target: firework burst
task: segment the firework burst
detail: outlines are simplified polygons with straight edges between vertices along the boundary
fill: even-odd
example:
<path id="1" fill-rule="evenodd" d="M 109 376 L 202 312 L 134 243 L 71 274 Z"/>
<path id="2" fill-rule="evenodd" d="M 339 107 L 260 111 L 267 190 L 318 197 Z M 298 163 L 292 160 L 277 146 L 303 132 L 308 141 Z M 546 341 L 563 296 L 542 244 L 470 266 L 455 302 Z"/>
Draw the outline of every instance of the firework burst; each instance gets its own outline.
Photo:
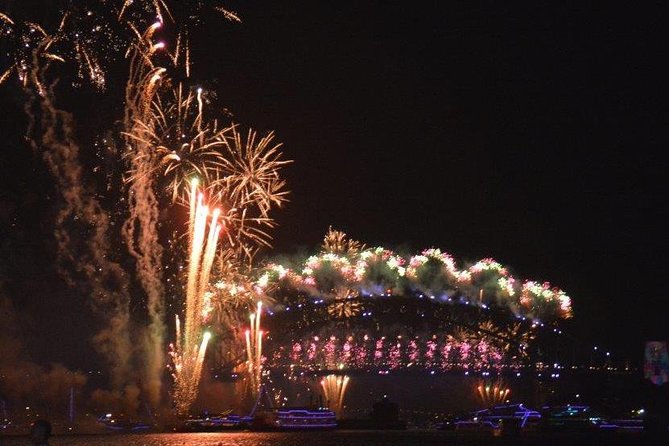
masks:
<path id="1" fill-rule="evenodd" d="M 342 297 L 335 297 L 333 301 L 327 306 L 328 314 L 335 318 L 342 319 L 350 318 L 358 315 L 362 308 L 362 304 L 351 296 L 346 296 Z"/>
<path id="2" fill-rule="evenodd" d="M 156 177 L 158 182 L 164 185 L 173 202 L 188 200 L 184 193 L 188 189 L 187 184 L 194 178 L 199 178 L 206 194 L 215 197 L 221 185 L 218 180 L 225 159 L 222 151 L 226 145 L 225 137 L 232 127 L 220 127 L 217 120 L 204 123 L 203 108 L 203 90 L 198 88 L 195 92 L 187 90 L 180 84 L 164 98 L 158 95 L 151 106 L 149 119 L 137 119 L 133 131 L 127 134 L 132 141 L 150 148 L 150 154 L 134 153 L 135 157 L 150 157 L 152 166 L 149 173 Z M 130 172 L 128 182 L 136 181 L 139 172 Z"/>
<path id="3" fill-rule="evenodd" d="M 259 138 L 256 131 L 249 129 L 244 138 L 234 125 L 229 135 L 224 140 L 226 147 L 226 153 L 222 160 L 218 184 L 222 199 L 228 201 L 246 209 L 255 208 L 261 218 L 268 218 L 268 212 L 274 206 L 280 206 L 285 202 L 287 197 L 286 183 L 279 175 L 280 169 L 291 161 L 283 160 L 280 149 L 283 144 L 274 142 L 274 132 L 270 132 Z"/>
<path id="4" fill-rule="evenodd" d="M 434 248 L 425 250 L 419 254 L 406 258 L 382 247 L 363 249 L 361 243 L 348 241 L 344 233 L 330 229 L 326 236 L 321 252 L 307 258 L 302 266 L 297 266 L 295 271 L 281 265 L 273 264 L 267 266 L 258 283 L 265 293 L 272 294 L 279 288 L 310 294 L 315 300 L 326 299 L 330 316 L 345 318 L 358 314 L 358 303 L 364 303 L 365 299 L 378 297 L 409 296 L 432 299 L 444 303 L 475 305 L 488 309 L 490 305 L 507 309 L 517 316 L 523 318 L 553 320 L 571 317 L 571 299 L 565 292 L 546 283 L 526 281 L 520 286 L 520 281 L 509 274 L 507 268 L 490 258 L 482 259 L 468 268 L 460 270 L 451 255 Z"/>
<path id="5" fill-rule="evenodd" d="M 355 256 L 365 249 L 365 245 L 358 241 L 348 238 L 345 233 L 334 229 L 330 226 L 321 246 L 321 251 L 325 253 L 337 254 L 351 256 Z"/>

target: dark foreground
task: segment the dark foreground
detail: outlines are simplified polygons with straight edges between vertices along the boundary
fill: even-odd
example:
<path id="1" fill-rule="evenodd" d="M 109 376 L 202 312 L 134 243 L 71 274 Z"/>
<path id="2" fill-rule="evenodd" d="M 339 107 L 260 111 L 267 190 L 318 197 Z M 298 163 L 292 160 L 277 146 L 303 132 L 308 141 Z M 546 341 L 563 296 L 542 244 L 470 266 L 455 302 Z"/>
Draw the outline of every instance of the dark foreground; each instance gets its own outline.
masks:
<path id="1" fill-rule="evenodd" d="M 85 445 L 98 446 L 156 446 L 160 445 L 229 446 L 409 446 L 458 446 L 491 445 L 546 446 L 591 445 L 595 446 L 640 445 L 669 445 L 669 437 L 661 438 L 650 438 L 639 433 L 617 433 L 607 432 L 585 433 L 530 433 L 515 437 L 496 437 L 471 433 L 464 434 L 440 431 L 340 431 L 276 433 L 241 432 L 229 433 L 195 433 L 161 434 L 57 436 L 50 441 L 51 446 L 81 446 Z M 4 446 L 25 445 L 29 444 L 26 437 L 4 437 L 0 442 Z"/>

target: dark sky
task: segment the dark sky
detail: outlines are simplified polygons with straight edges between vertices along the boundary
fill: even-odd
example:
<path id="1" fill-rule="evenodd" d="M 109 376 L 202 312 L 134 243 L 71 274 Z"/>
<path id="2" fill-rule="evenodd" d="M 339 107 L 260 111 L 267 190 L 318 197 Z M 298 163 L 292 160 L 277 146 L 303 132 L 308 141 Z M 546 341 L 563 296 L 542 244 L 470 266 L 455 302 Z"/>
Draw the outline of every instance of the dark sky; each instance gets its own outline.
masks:
<path id="1" fill-rule="evenodd" d="M 574 332 L 639 360 L 643 339 L 669 337 L 665 321 L 669 312 L 666 288 L 667 210 L 664 176 L 668 159 L 667 69 L 668 15 L 661 1 L 644 5 L 582 2 L 435 2 L 311 1 L 229 2 L 245 21 L 240 26 L 215 19 L 192 35 L 195 76 L 216 90 L 237 121 L 277 133 L 293 163 L 287 172 L 292 202 L 277 215 L 276 252 L 290 252 L 319 244 L 329 224 L 370 245 L 439 247 L 462 259 L 494 258 L 512 267 L 519 276 L 549 281 L 569 292 L 575 304 Z M 20 181 L 9 196 L 38 201 L 42 191 L 31 187 L 25 176 L 40 175 L 30 150 L 21 146 L 22 118 L 1 119 L 4 143 L 0 175 L 5 189 Z M 13 114 L 20 114 L 19 99 L 4 86 L 1 98 Z M 2 225 L 4 232 L 13 220 L 12 199 L 5 200 Z M 39 248 L 18 256 L 28 264 L 41 257 Z"/>
<path id="2" fill-rule="evenodd" d="M 218 79 L 220 95 L 241 121 L 276 130 L 294 164 L 290 171 L 292 202 L 281 216 L 275 247 L 289 251 L 295 244 L 317 244 L 330 224 L 367 243 L 395 245 L 408 242 L 416 248 L 435 246 L 451 251 L 459 259 L 491 256 L 514 267 L 520 276 L 552 281 L 573 295 L 576 318 L 598 343 L 606 340 L 632 352 L 646 336 L 669 337 L 665 322 L 669 304 L 663 282 L 667 251 L 665 180 L 668 136 L 667 123 L 667 10 L 657 7 L 575 2 L 575 7 L 558 2 L 397 2 L 343 1 L 328 6 L 321 2 L 263 2 L 254 9 L 238 6 L 246 22 L 205 51 L 204 76 Z"/>

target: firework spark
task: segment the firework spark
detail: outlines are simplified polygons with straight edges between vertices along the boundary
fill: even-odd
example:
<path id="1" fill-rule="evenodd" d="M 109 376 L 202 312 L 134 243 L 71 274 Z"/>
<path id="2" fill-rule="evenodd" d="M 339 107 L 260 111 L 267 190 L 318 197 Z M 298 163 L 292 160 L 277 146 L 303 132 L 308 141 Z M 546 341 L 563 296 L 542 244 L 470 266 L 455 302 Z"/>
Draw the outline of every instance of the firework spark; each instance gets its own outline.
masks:
<path id="1" fill-rule="evenodd" d="M 333 301 L 328 306 L 328 312 L 332 317 L 340 319 L 345 319 L 353 317 L 360 313 L 362 306 L 360 302 L 353 298 L 353 296 L 346 296 L 342 297 L 335 297 Z"/>
<path id="2" fill-rule="evenodd" d="M 246 138 L 242 139 L 242 135 L 234 125 L 230 134 L 225 140 L 227 151 L 222 163 L 220 180 L 220 189 L 227 199 L 243 208 L 255 207 L 262 218 L 267 218 L 269 210 L 274 206 L 281 206 L 286 200 L 285 181 L 280 178 L 279 173 L 280 168 L 291 162 L 281 159 L 282 154 L 280 150 L 282 144 L 274 142 L 274 133 L 270 132 L 260 139 L 254 129 L 247 132 Z"/>

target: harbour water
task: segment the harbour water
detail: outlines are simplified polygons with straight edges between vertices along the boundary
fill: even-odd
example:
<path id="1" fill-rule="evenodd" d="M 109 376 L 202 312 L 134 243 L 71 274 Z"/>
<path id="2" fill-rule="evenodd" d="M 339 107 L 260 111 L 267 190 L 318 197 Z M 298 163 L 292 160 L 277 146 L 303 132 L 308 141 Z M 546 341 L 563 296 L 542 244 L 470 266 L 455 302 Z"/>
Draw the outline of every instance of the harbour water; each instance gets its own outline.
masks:
<path id="1" fill-rule="evenodd" d="M 465 435 L 441 431 L 338 431 L 300 432 L 273 432 L 269 433 L 249 432 L 152 434 L 54 436 L 50 442 L 50 446 L 188 446 L 379 446 L 463 446 L 486 445 L 542 446 L 557 445 L 564 446 L 573 445 L 654 445 L 669 444 L 666 438 L 661 440 L 647 438 L 640 434 L 624 435 L 611 433 L 607 434 L 542 434 L 522 435 L 518 437 L 497 437 L 471 434 Z M 0 445 L 5 446 L 30 445 L 27 437 L 0 437 Z"/>

